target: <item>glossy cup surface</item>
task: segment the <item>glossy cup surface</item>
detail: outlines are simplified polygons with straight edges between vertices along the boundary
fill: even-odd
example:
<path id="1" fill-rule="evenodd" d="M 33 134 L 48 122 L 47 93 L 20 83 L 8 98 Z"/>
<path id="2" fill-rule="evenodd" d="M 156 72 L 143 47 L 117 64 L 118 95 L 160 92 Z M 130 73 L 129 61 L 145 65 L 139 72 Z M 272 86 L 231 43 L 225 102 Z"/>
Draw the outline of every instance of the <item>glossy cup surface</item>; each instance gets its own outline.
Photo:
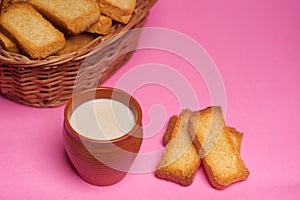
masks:
<path id="1" fill-rule="evenodd" d="M 142 113 L 141 108 L 137 101 L 132 96 L 121 90 L 115 88 L 103 87 L 85 91 L 75 95 L 67 102 L 64 112 L 64 125 L 63 132 L 64 146 L 68 156 L 81 178 L 93 185 L 104 186 L 112 185 L 122 180 L 126 176 L 128 168 L 129 169 L 138 153 L 142 143 L 143 134 L 142 121 Z M 81 135 L 73 129 L 70 123 L 70 118 L 73 111 L 80 105 L 85 102 L 95 99 L 111 99 L 116 100 L 128 106 L 134 114 L 136 121 L 135 126 L 126 134 L 118 138 L 110 140 L 94 140 Z"/>

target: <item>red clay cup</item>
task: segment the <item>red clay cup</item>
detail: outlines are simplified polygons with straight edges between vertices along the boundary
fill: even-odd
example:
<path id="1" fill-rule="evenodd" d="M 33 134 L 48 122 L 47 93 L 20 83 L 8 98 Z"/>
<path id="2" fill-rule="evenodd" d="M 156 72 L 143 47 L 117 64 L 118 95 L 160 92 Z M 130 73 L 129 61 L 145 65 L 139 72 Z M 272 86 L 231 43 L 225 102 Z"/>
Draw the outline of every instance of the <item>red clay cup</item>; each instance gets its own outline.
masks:
<path id="1" fill-rule="evenodd" d="M 129 169 L 136 157 L 141 147 L 143 137 L 142 118 L 142 111 L 140 105 L 132 96 L 121 90 L 113 88 L 101 87 L 100 88 L 89 90 L 73 95 L 71 99 L 66 104 L 64 112 L 64 118 L 63 139 L 66 152 L 68 156 L 81 178 L 92 185 L 103 186 L 107 186 L 115 184 L 122 180 L 126 175 Z M 81 104 L 90 100 L 97 99 L 102 99 L 111 99 L 116 100 L 128 106 L 133 113 L 136 121 L 135 126 L 126 134 L 118 138 L 110 140 L 96 140 L 82 136 L 71 126 L 70 119 L 72 112 Z"/>

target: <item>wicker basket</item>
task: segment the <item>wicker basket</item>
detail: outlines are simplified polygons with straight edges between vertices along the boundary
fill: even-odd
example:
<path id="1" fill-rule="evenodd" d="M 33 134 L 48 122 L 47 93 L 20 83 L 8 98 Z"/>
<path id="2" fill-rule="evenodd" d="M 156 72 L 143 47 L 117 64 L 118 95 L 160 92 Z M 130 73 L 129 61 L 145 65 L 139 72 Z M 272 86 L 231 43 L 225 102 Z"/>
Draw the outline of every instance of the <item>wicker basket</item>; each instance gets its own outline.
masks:
<path id="1" fill-rule="evenodd" d="M 146 19 L 147 14 L 152 6 L 155 4 L 156 0 L 137 0 L 136 8 L 129 23 L 125 25 L 117 23 L 113 26 L 110 34 L 106 36 L 99 36 L 89 44 L 77 52 L 66 54 L 62 56 L 49 56 L 48 58 L 40 60 L 32 60 L 23 55 L 6 51 L 0 47 L 0 92 L 9 99 L 22 104 L 38 107 L 55 107 L 63 104 L 69 99 L 73 92 L 75 80 L 80 80 L 80 84 L 76 84 L 77 90 L 82 90 L 97 86 L 108 78 L 130 58 L 133 52 L 130 52 L 118 57 L 117 60 L 113 57 L 130 45 L 136 45 L 138 41 L 138 37 L 132 37 L 124 35 L 107 46 L 102 47 L 101 43 L 109 38 L 116 35 L 121 32 L 135 28 L 142 27 Z M 91 66 L 83 63 L 86 58 L 91 55 L 92 50 L 99 47 L 97 55 L 102 55 L 95 58 L 95 61 Z M 100 81 L 95 84 L 95 80 L 99 80 L 100 76 Z M 78 74 L 79 67 L 81 73 Z M 111 58 L 115 59 L 112 63 Z"/>

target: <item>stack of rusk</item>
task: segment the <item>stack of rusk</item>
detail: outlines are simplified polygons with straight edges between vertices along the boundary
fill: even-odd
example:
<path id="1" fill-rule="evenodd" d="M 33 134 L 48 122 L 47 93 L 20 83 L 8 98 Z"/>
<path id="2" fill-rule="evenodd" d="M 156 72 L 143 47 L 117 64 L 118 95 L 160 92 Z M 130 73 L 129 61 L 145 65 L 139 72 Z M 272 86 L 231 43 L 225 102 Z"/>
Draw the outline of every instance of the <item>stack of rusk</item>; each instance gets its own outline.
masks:
<path id="1" fill-rule="evenodd" d="M 193 112 L 188 109 L 183 109 L 178 118 L 176 115 L 170 118 L 167 130 L 163 138 L 163 143 L 165 146 L 165 150 L 155 172 L 156 177 L 172 181 L 185 186 L 190 185 L 193 181 L 200 165 L 202 164 L 209 180 L 212 186 L 217 189 L 223 189 L 235 182 L 245 180 L 249 175 L 249 171 L 241 157 L 240 152 L 241 145 L 243 134 L 239 132 L 234 128 L 226 126 L 224 120 L 221 107 L 217 106 L 213 106 L 202 110 Z"/>
<path id="2" fill-rule="evenodd" d="M 76 51 L 82 48 L 100 35 L 106 35 L 110 33 L 113 22 L 118 23 L 127 24 L 130 20 L 136 4 L 136 0 L 3 0 L 1 11 L 0 26 L 0 38 L 1 46 L 7 51 L 24 54 L 33 59 L 42 59 L 52 55 L 61 55 Z"/>

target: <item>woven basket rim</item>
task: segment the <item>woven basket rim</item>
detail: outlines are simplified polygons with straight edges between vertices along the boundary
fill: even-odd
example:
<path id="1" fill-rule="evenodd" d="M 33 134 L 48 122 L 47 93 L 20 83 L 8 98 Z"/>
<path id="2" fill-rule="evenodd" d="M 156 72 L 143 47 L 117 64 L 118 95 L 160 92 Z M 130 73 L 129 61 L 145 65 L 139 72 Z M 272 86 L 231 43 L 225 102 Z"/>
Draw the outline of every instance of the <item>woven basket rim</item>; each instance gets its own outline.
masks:
<path id="1" fill-rule="evenodd" d="M 4 64 L 23 67 L 32 67 L 44 65 L 50 66 L 52 65 L 54 66 L 61 63 L 65 63 L 74 60 L 81 59 L 87 57 L 92 50 L 100 43 L 105 40 L 121 32 L 129 30 L 136 22 L 144 18 L 147 14 L 150 9 L 158 0 L 137 0 L 136 7 L 132 15 L 132 17 L 128 24 L 125 25 L 120 23 L 115 24 L 112 28 L 110 34 L 104 36 L 100 35 L 88 44 L 79 50 L 75 52 L 68 53 L 60 56 L 52 55 L 44 59 L 31 59 L 27 56 L 22 54 L 10 52 L 3 49 L 0 44 L 0 65 Z M 0 7 L 0 13 L 2 5 Z M 144 10 L 142 9 L 146 9 L 146 13 Z M 1 3 L 2 4 L 2 0 Z"/>

